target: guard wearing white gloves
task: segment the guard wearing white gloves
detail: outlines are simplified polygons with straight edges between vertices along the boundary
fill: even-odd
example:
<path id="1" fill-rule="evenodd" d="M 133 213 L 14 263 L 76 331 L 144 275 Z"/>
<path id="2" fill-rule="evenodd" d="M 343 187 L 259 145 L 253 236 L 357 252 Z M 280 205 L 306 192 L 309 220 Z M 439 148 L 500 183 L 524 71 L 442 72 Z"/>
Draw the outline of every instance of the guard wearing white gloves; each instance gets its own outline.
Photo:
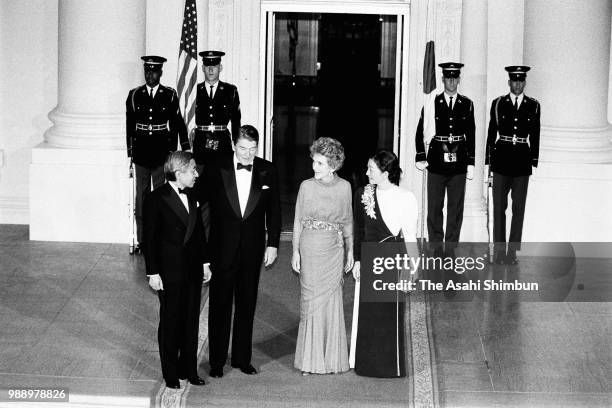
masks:
<path id="1" fill-rule="evenodd" d="M 446 242 L 446 250 L 451 253 L 459 239 L 463 218 L 466 179 L 472 179 L 474 174 L 475 152 L 475 127 L 473 102 L 468 98 L 457 93 L 462 63 L 448 62 L 440 64 L 443 74 L 444 92 L 436 96 L 434 109 L 430 110 L 434 118 L 424 118 L 424 109 L 422 110 L 415 137 L 416 149 L 416 167 L 423 171 L 427 168 L 428 173 L 427 182 L 427 225 L 430 244 Z M 435 120 L 435 135 L 428 137 L 424 134 L 424 120 Z M 447 216 L 446 229 L 443 228 L 443 210 L 445 195 L 447 199 Z"/>
<path id="2" fill-rule="evenodd" d="M 522 230 L 529 179 L 538 165 L 540 130 L 540 106 L 539 101 L 523 94 L 526 81 L 526 74 L 531 68 L 527 66 L 509 66 L 505 68 L 509 75 L 508 83 L 510 92 L 497 98 L 492 102 L 489 123 L 485 164 L 490 165 L 493 176 L 493 207 L 494 223 L 493 232 L 495 244 L 495 263 L 517 264 L 516 251 L 521 248 Z M 506 254 L 506 211 L 508 203 L 508 193 L 512 198 L 512 218 L 507 250 Z"/>

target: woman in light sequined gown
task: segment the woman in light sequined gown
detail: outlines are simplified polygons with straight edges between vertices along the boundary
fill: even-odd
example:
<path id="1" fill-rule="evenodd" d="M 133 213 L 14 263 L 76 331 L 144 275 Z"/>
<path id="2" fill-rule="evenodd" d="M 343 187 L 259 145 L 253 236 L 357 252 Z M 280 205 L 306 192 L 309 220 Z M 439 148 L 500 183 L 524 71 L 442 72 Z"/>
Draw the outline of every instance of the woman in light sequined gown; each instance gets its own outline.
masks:
<path id="1" fill-rule="evenodd" d="M 310 148 L 313 165 L 314 177 L 301 183 L 296 204 L 293 235 L 292 268 L 299 274 L 301 290 L 300 303 L 300 319 L 294 366 L 305 375 L 312 373 L 322 374 L 343 372 L 349 370 L 347 342 L 342 295 L 343 274 L 351 270 L 353 263 L 353 226 L 351 186 L 347 181 L 337 176 L 335 172 L 340 168 L 344 159 L 344 150 L 339 142 L 331 138 L 318 138 Z"/>

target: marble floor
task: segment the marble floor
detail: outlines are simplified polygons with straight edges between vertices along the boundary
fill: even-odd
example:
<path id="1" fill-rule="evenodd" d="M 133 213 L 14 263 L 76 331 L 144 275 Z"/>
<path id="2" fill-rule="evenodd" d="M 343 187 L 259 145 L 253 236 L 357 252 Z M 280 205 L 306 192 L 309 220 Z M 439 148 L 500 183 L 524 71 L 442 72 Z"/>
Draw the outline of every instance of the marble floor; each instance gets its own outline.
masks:
<path id="1" fill-rule="evenodd" d="M 429 295 L 424 326 L 431 341 L 431 365 L 434 381 L 430 386 L 435 398 L 426 406 L 413 398 L 414 382 L 419 382 L 420 371 L 414 371 L 412 379 L 394 380 L 363 379 L 352 372 L 340 375 L 304 378 L 291 367 L 297 332 L 299 283 L 288 267 L 289 242 L 282 242 L 280 259 L 274 267 L 263 272 L 255 326 L 254 363 L 261 371 L 254 379 L 228 367 L 224 379 L 211 379 L 205 387 L 190 387 L 176 406 L 270 407 L 381 406 L 499 407 L 612 407 L 612 303 L 604 301 L 611 290 L 608 277 L 587 277 L 592 268 L 587 264 L 578 265 L 573 281 L 599 286 L 599 295 L 590 300 L 587 292 L 571 289 L 566 301 L 536 301 L 513 294 L 448 299 L 441 293 Z M 154 406 L 159 403 L 162 386 L 156 337 L 159 301 L 145 283 L 143 258 L 129 255 L 126 245 L 37 242 L 29 241 L 27 226 L 0 225 L 0 393 L 0 406 L 29 406 L 7 402 L 6 390 L 13 388 L 61 387 L 70 389 L 70 406 Z M 532 276 L 542 270 L 535 260 L 523 259 L 518 267 L 498 267 L 496 276 Z M 346 320 L 350 322 L 353 280 L 346 279 L 344 291 Z M 206 342 L 203 338 L 200 372 L 207 379 Z"/>

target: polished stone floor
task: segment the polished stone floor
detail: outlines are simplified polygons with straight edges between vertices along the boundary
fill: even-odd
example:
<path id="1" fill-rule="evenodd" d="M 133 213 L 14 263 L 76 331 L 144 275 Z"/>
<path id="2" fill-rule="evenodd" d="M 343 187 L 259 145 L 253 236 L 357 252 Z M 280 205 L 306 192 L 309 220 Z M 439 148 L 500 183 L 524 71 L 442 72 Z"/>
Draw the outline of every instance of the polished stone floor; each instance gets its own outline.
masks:
<path id="1" fill-rule="evenodd" d="M 145 282 L 142 257 L 129 256 L 126 245 L 37 242 L 29 241 L 27 226 L 0 225 L 0 390 L 16 387 L 61 387 L 70 389 L 71 402 L 101 406 L 150 406 L 158 402 L 162 383 L 156 339 L 158 300 Z M 608 278 L 587 278 L 591 266 L 583 264 L 576 269 L 574 282 L 595 282 L 600 290 L 595 302 L 585 302 L 587 292 L 571 289 L 566 301 L 543 302 L 524 299 L 518 294 L 448 299 L 440 293 L 430 296 L 427 306 L 429 313 L 424 325 L 431 339 L 434 401 L 431 406 L 452 407 L 612 407 L 612 303 L 601 301 L 610 290 Z M 254 363 L 261 371 L 257 377 L 248 377 L 228 367 L 224 379 L 211 379 L 205 387 L 190 387 L 179 403 L 185 406 L 263 407 L 386 406 L 420 406 L 411 394 L 421 374 L 417 371 L 410 380 L 376 380 L 357 377 L 351 372 L 341 375 L 303 377 L 291 367 L 297 332 L 299 282 L 288 266 L 289 242 L 281 245 L 281 257 L 275 267 L 263 272 L 255 326 Z M 498 267 L 494 276 L 530 277 L 542 270 L 535 260 L 523 259 L 518 267 Z M 353 279 L 345 281 L 345 314 L 350 323 Z M 206 348 L 204 343 L 200 373 L 207 378 Z M 0 406 L 11 406 L 0 398 Z"/>

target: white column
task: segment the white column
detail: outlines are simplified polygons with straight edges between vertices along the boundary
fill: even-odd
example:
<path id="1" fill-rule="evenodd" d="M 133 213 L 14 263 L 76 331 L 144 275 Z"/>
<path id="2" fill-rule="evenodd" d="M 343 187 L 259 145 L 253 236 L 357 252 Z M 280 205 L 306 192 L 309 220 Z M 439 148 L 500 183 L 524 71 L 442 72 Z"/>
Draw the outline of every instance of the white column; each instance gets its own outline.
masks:
<path id="1" fill-rule="evenodd" d="M 612 5 L 609 0 L 530 0 L 525 2 L 525 34 L 524 63 L 533 67 L 527 76 L 526 94 L 535 96 L 542 104 L 542 130 L 540 150 L 540 162 L 585 163 L 600 163 L 612 161 L 611 129 L 607 119 L 608 87 L 610 56 L 610 20 Z"/>
<path id="2" fill-rule="evenodd" d="M 487 132 L 487 110 L 486 105 L 487 83 L 486 79 L 487 67 L 487 3 L 479 0 L 463 0 L 463 5 L 461 39 L 461 62 L 465 64 L 461 74 L 460 93 L 464 94 L 474 102 L 474 114 L 476 127 L 475 140 L 475 172 L 473 180 L 467 180 L 464 215 L 464 221 L 461 236 L 461 241 L 487 241 L 486 224 L 486 208 L 483 199 L 483 187 L 484 149 Z"/>
<path id="3" fill-rule="evenodd" d="M 96 0 L 61 0 L 59 4 L 59 52 L 58 105 L 48 116 L 55 125 L 45 133 L 45 138 L 50 146 L 77 148 L 123 148 L 125 144 L 125 99 L 129 88 L 142 79 L 142 65 L 139 58 L 144 52 L 145 0 L 114 0 L 101 2 Z"/>
<path id="4" fill-rule="evenodd" d="M 542 108 L 541 125 L 540 160 L 536 175 L 531 177 L 524 222 L 523 241 L 549 241 L 612 241 L 612 217 L 608 214 L 612 204 L 612 130 L 607 119 L 609 66 L 610 60 L 610 21 L 612 5 L 609 0 L 527 0 L 525 6 L 524 63 L 533 67 L 528 74 L 525 93 L 539 99 Z"/>
<path id="5" fill-rule="evenodd" d="M 48 116 L 54 124 L 45 134 L 45 142 L 33 148 L 30 172 L 30 237 L 34 240 L 49 240 L 103 242 L 128 242 L 127 201 L 129 196 L 125 147 L 125 101 L 129 89 L 143 82 L 140 56 L 144 53 L 146 0 L 59 0 L 59 52 L 58 105 Z"/>

